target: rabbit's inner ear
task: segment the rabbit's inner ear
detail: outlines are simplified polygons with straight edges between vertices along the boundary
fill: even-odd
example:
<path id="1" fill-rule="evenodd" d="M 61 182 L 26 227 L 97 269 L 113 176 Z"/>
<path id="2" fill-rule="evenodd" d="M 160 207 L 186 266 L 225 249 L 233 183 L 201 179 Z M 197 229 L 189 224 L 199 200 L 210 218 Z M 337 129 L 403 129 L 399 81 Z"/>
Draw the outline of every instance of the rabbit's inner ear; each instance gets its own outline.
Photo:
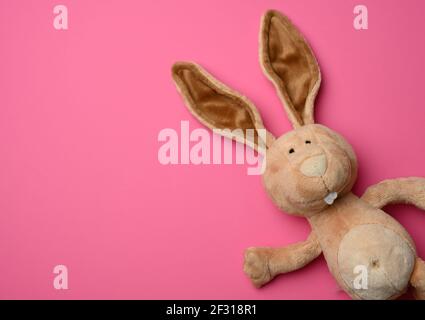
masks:
<path id="1" fill-rule="evenodd" d="M 188 69 L 179 71 L 182 80 L 186 85 L 187 90 L 193 102 L 193 111 L 205 120 L 211 123 L 216 129 L 243 129 L 243 130 L 255 128 L 252 115 L 250 114 L 249 110 L 239 98 L 235 96 L 231 97 L 222 92 L 220 92 L 215 89 L 203 79 L 198 78 L 194 72 Z"/>
<path id="2" fill-rule="evenodd" d="M 266 147 L 266 143 L 267 137 L 263 138 L 257 131 L 261 129 L 265 131 L 261 118 L 257 110 L 249 100 L 226 86 L 215 79 L 203 69 L 194 63 L 180 62 L 173 65 L 173 77 L 180 92 L 184 98 L 187 105 L 192 114 L 205 125 L 211 129 L 228 130 L 233 131 L 229 134 L 219 133 L 228 136 L 240 142 L 245 143 L 256 149 Z"/>
<path id="3" fill-rule="evenodd" d="M 303 43 L 297 43 L 297 39 L 292 39 L 295 37 L 288 33 L 281 21 L 274 17 L 271 21 L 268 46 L 271 66 L 275 73 L 281 80 L 283 88 L 296 111 L 300 114 L 302 114 L 306 101 L 306 99 L 312 86 L 317 79 L 317 75 L 310 67 L 310 60 L 311 56 L 305 55 L 305 49 Z"/>
<path id="4" fill-rule="evenodd" d="M 320 84 L 320 72 L 319 67 L 313 54 L 307 43 L 299 32 L 286 17 L 275 11 L 270 11 L 264 16 L 261 34 L 261 55 L 260 60 L 263 66 L 264 71 L 274 83 L 281 98 L 284 104 L 289 117 L 294 126 L 314 123 L 313 114 L 313 107 L 314 99 Z"/>

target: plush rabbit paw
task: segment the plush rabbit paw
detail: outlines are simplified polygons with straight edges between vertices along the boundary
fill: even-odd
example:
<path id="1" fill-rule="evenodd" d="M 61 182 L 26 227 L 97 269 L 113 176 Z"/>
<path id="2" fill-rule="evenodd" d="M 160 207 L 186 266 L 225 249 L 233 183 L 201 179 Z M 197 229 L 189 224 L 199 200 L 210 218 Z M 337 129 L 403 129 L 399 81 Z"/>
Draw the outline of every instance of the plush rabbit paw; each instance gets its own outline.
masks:
<path id="1" fill-rule="evenodd" d="M 271 255 L 271 249 L 267 248 L 259 248 L 251 247 L 253 248 L 248 248 L 245 252 L 244 267 L 244 271 L 251 280 L 256 287 L 260 287 L 270 281 L 273 277 L 269 267 L 269 259 Z"/>

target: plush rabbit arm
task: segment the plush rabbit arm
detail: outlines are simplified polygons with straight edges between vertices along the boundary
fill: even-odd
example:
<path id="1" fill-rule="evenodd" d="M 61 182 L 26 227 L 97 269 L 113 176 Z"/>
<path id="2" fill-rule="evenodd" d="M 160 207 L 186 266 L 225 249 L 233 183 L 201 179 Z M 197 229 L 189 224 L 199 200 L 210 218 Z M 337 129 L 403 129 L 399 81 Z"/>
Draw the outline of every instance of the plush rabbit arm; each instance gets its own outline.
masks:
<path id="1" fill-rule="evenodd" d="M 380 209 L 389 204 L 395 204 L 402 203 L 414 205 L 420 209 L 425 210 L 425 178 L 420 178 L 412 177 L 410 178 L 402 178 L 385 180 L 368 188 L 362 198 L 362 199 L 370 204 L 374 207 Z"/>
<path id="2" fill-rule="evenodd" d="M 294 271 L 303 267 L 312 261 L 320 255 L 322 251 L 319 243 L 315 234 L 312 232 L 306 241 L 293 244 L 281 248 L 259 247 L 248 248 L 245 253 L 244 270 L 255 286 L 260 287 L 270 281 L 275 277 L 280 274 Z"/>

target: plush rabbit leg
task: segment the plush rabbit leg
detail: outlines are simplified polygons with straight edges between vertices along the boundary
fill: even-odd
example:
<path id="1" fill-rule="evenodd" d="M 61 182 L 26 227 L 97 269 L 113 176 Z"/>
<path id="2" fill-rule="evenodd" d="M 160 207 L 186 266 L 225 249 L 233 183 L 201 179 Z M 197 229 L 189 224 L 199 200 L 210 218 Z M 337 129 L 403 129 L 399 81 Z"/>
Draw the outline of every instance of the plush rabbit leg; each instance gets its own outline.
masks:
<path id="1" fill-rule="evenodd" d="M 422 259 L 418 258 L 417 258 L 415 266 L 410 282 L 414 290 L 414 294 L 415 298 L 421 300 L 425 300 L 425 263 Z"/>
<path id="2" fill-rule="evenodd" d="M 413 178 L 402 178 L 387 180 L 381 182 L 368 188 L 362 198 L 362 199 L 370 204 L 374 207 L 379 209 L 389 204 L 405 203 L 414 205 L 420 209 L 425 210 L 425 179 L 412 177 Z"/>
<path id="3" fill-rule="evenodd" d="M 248 248 L 245 253 L 244 271 L 248 276 L 256 287 L 260 287 L 272 280 L 275 277 L 280 274 L 290 272 L 302 268 L 321 254 L 321 248 L 314 233 L 311 233 L 309 237 L 306 241 L 297 243 L 284 247 L 279 248 L 259 247 Z"/>

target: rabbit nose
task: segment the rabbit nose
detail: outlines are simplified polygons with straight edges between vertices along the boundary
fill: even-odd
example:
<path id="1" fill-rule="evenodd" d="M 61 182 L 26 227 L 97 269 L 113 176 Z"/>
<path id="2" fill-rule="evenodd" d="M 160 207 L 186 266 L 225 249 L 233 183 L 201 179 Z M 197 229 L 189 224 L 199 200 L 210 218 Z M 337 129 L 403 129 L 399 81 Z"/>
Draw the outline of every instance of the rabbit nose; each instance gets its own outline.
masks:
<path id="1" fill-rule="evenodd" d="M 300 169 L 300 170 L 305 176 L 312 177 L 322 176 L 325 172 L 327 168 L 327 161 L 326 156 L 322 154 L 323 155 L 319 155 L 311 157 L 302 162 Z"/>

